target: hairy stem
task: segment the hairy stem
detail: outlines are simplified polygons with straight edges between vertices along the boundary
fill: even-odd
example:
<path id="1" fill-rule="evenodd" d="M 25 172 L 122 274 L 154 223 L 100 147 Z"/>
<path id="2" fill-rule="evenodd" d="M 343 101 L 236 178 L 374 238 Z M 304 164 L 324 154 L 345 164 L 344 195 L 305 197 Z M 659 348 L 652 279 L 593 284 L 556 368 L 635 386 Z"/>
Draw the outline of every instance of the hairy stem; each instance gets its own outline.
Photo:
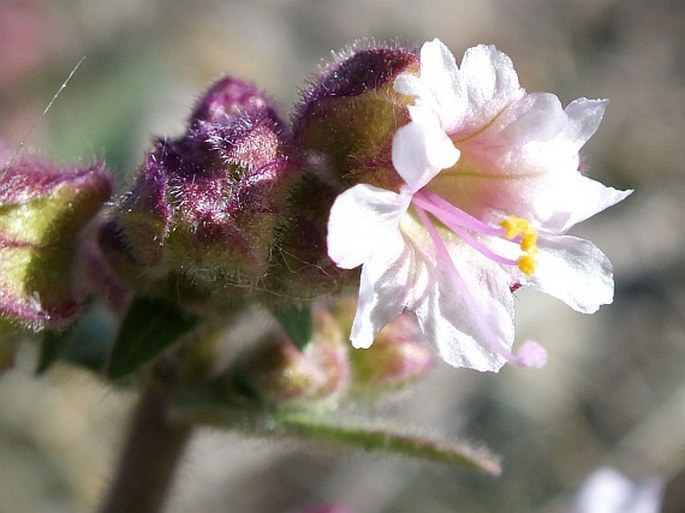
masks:
<path id="1" fill-rule="evenodd" d="M 144 391 L 134 411 L 128 434 L 116 474 L 100 511 L 102 513 L 155 513 L 161 511 L 174 476 L 175 470 L 191 433 L 191 424 L 174 423 L 168 416 L 171 388 L 167 383 L 157 380 L 152 380 Z"/>

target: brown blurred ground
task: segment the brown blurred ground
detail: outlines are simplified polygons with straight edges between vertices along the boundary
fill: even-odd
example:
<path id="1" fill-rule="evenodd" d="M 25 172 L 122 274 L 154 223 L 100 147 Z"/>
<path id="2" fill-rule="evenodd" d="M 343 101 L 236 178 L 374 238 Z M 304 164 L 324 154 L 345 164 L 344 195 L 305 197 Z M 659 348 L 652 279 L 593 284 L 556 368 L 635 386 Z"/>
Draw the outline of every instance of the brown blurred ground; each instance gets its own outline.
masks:
<path id="1" fill-rule="evenodd" d="M 43 153 L 66 159 L 102 157 L 124 178 L 132 172 L 152 136 L 178 133 L 196 95 L 211 81 L 226 72 L 255 82 L 274 97 L 287 113 L 306 77 L 333 51 L 363 37 L 414 42 L 440 37 L 458 57 L 467 46 L 489 41 L 511 55 L 526 89 L 554 91 L 566 104 L 579 95 L 612 99 L 601 129 L 584 150 L 593 176 L 616 187 L 637 189 L 625 203 L 576 229 L 602 247 L 615 263 L 617 290 L 615 303 L 589 318 L 573 312 L 552 299 L 524 292 L 519 303 L 519 339 L 535 338 L 548 344 L 550 364 L 539 372 L 508 369 L 495 376 L 441 367 L 432 380 L 381 411 L 440 432 L 481 440 L 504 455 L 505 473 L 497 481 L 447 467 L 259 441 L 248 441 L 211 431 L 198 437 L 182 469 L 170 512 L 278 513 L 310 503 L 341 502 L 361 512 L 508 512 L 557 511 L 587 473 L 601 465 L 614 465 L 632 477 L 674 474 L 685 465 L 685 201 L 685 3 L 675 0 L 518 0 L 492 1 L 426 0 L 278 0 L 177 2 L 169 0 L 80 1 L 0 0 L 0 138 L 17 146 L 72 67 L 84 55 L 86 60 L 46 117 L 36 127 L 28 143 Z M 102 386 L 88 374 L 62 366 L 40 379 L 30 377 L 31 347 L 23 351 L 21 368 L 0 378 L 0 512 L 91 512 L 108 477 L 129 397 Z"/>

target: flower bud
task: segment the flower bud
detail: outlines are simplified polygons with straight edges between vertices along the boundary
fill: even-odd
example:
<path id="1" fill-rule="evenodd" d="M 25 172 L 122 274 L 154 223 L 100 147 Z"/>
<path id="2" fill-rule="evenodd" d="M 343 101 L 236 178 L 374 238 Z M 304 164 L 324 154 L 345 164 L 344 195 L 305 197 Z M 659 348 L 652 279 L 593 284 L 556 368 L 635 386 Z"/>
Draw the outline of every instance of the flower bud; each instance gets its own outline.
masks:
<path id="1" fill-rule="evenodd" d="M 418 68 L 418 58 L 416 52 L 398 47 L 379 46 L 365 49 L 353 49 L 325 68 L 321 76 L 313 80 L 310 87 L 304 91 L 301 101 L 297 108 L 294 124 L 295 141 L 326 173 L 338 179 L 342 178 L 345 185 L 364 182 L 388 189 L 396 189 L 400 182 L 391 162 L 391 149 L 392 137 L 399 127 L 409 121 L 407 106 L 409 99 L 396 92 L 393 87 L 395 77 L 402 72 Z"/>
<path id="2" fill-rule="evenodd" d="M 101 164 L 78 168 L 62 168 L 31 157 L 24 157 L 8 163 L 0 173 L 0 259 L 4 263 L 0 268 L 0 316 L 12 322 L 36 329 L 61 327 L 73 319 L 79 310 L 79 302 L 74 293 L 73 264 L 77 256 L 77 238 L 81 229 L 97 212 L 110 195 L 112 188 L 110 176 Z"/>
<path id="3" fill-rule="evenodd" d="M 279 296 L 313 299 L 322 295 L 339 292 L 345 284 L 353 284 L 358 282 L 358 271 L 340 269 L 328 256 L 326 239 L 327 233 L 327 221 L 331 207 L 338 193 L 337 189 L 314 175 L 306 175 L 296 186 L 290 198 L 292 207 L 289 216 L 289 222 L 282 228 L 278 251 L 274 256 L 266 287 Z"/>
<path id="4" fill-rule="evenodd" d="M 314 313 L 314 326 L 312 339 L 302 351 L 295 346 L 280 328 L 276 329 L 260 344 L 245 355 L 239 365 L 241 378 L 256 395 L 266 402 L 279 405 L 302 405 L 313 402 L 336 399 L 347 386 L 349 375 L 347 356 L 347 347 L 343 332 L 330 314 L 318 308 Z"/>
<path id="5" fill-rule="evenodd" d="M 430 348 L 424 343 L 415 321 L 410 315 L 404 314 L 394 319 L 377 335 L 371 347 L 367 349 L 358 349 L 350 352 L 351 377 L 350 386 L 350 395 L 360 397 L 373 397 L 384 393 L 395 392 L 424 378 L 435 366 L 434 355 Z M 355 309 L 342 307 L 346 310 L 345 314 L 351 319 Z"/>
<path id="6" fill-rule="evenodd" d="M 229 76 L 221 79 L 214 83 L 197 103 L 188 121 L 191 129 L 203 122 L 222 125 L 229 125 L 243 114 L 247 112 L 260 112 L 265 113 L 276 121 L 278 116 L 272 103 L 259 91 L 254 86 Z"/>
<path id="7" fill-rule="evenodd" d="M 299 152 L 298 158 L 309 165 L 310 172 L 298 184 L 291 197 L 290 221 L 281 231 L 280 249 L 272 266 L 268 287 L 282 295 L 309 298 L 340 291 L 345 284 L 355 282 L 359 272 L 339 269 L 329 258 L 326 243 L 328 217 L 335 198 L 346 188 L 357 182 L 365 182 L 394 190 L 401 182 L 391 163 L 391 140 L 398 127 L 409 121 L 405 98 L 393 89 L 394 78 L 400 73 L 419 65 L 415 52 L 393 47 L 377 47 L 349 51 L 327 67 L 303 94 L 294 119 L 294 144 Z"/>
<path id="8" fill-rule="evenodd" d="M 130 251 L 150 276 L 161 276 L 171 272 L 178 272 L 200 282 L 214 282 L 219 276 L 239 284 L 252 284 L 264 275 L 276 238 L 276 228 L 285 218 L 286 201 L 295 173 L 291 165 L 282 133 L 282 124 L 275 116 L 271 103 L 244 84 L 233 79 L 224 79 L 216 84 L 199 103 L 191 118 L 191 127 L 183 137 L 175 140 L 160 140 L 146 157 L 136 185 L 120 205 L 118 221 L 130 243 Z"/>

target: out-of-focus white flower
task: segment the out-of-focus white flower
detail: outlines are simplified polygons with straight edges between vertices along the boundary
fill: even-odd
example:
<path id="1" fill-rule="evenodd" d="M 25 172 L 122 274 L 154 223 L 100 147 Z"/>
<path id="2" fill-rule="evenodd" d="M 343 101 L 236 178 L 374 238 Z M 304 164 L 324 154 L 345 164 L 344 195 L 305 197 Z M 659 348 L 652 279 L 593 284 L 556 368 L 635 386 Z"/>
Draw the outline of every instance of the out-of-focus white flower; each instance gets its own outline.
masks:
<path id="1" fill-rule="evenodd" d="M 572 513 L 659 513 L 663 494 L 663 481 L 657 478 L 649 479 L 639 483 L 635 483 L 628 479 L 616 470 L 612 468 L 600 468 L 592 473 L 585 481 L 578 493 Z"/>
<path id="2" fill-rule="evenodd" d="M 392 144 L 392 164 L 405 183 L 396 192 L 361 183 L 338 196 L 329 215 L 328 255 L 342 268 L 362 267 L 358 307 L 350 339 L 356 347 L 368 347 L 382 327 L 403 311 L 413 312 L 424 335 L 449 364 L 496 372 L 506 361 L 521 366 L 544 366 L 547 352 L 536 342 L 526 342 L 517 355 L 510 352 L 514 338 L 512 290 L 526 284 L 558 297 L 578 311 L 590 313 L 613 299 L 612 265 L 603 253 L 588 241 L 564 234 L 571 226 L 624 199 L 631 191 L 618 191 L 583 176 L 578 151 L 599 127 L 606 101 L 580 98 L 563 109 L 557 97 L 547 93 L 526 94 L 508 57 L 491 46 L 477 46 L 467 50 L 460 69 L 448 49 L 437 39 L 422 46 L 419 74 L 403 73 L 396 78 L 395 89 L 415 99 L 409 108 L 412 121 L 398 130 Z"/>

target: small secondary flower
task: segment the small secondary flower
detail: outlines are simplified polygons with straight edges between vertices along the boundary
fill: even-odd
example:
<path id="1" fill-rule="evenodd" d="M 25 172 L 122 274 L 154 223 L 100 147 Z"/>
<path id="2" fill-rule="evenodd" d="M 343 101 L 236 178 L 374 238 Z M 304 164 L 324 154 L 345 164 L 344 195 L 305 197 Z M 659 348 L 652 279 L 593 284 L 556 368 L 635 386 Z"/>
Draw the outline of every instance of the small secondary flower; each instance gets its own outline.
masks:
<path id="1" fill-rule="evenodd" d="M 572 513 L 657 513 L 660 509 L 663 500 L 664 488 L 663 480 L 659 478 L 650 478 L 638 483 L 633 482 L 613 468 L 605 467 L 596 470 L 588 476 L 578 493 Z"/>
<path id="2" fill-rule="evenodd" d="M 366 184 L 358 184 L 337 197 L 329 217 L 328 249 L 330 257 L 342 268 L 362 267 L 358 307 L 350 338 L 355 347 L 369 347 L 382 327 L 403 311 L 413 312 L 424 335 L 449 364 L 496 372 L 506 362 L 525 367 L 545 365 L 546 353 L 540 345 L 529 340 L 516 355 L 511 350 L 514 338 L 512 291 L 525 284 L 556 296 L 580 312 L 590 313 L 613 300 L 612 266 L 606 256 L 591 242 L 564 234 L 571 226 L 624 199 L 631 191 L 617 191 L 582 175 L 579 150 L 599 126 L 607 101 L 579 98 L 563 109 L 557 97 L 548 93 L 525 93 L 508 56 L 492 47 L 481 45 L 468 49 L 459 68 L 449 50 L 437 39 L 422 46 L 419 73 L 404 72 L 395 79 L 395 90 L 414 99 L 408 108 L 412 120 L 395 133 L 392 144 L 392 164 L 403 182 L 397 192 Z"/>

